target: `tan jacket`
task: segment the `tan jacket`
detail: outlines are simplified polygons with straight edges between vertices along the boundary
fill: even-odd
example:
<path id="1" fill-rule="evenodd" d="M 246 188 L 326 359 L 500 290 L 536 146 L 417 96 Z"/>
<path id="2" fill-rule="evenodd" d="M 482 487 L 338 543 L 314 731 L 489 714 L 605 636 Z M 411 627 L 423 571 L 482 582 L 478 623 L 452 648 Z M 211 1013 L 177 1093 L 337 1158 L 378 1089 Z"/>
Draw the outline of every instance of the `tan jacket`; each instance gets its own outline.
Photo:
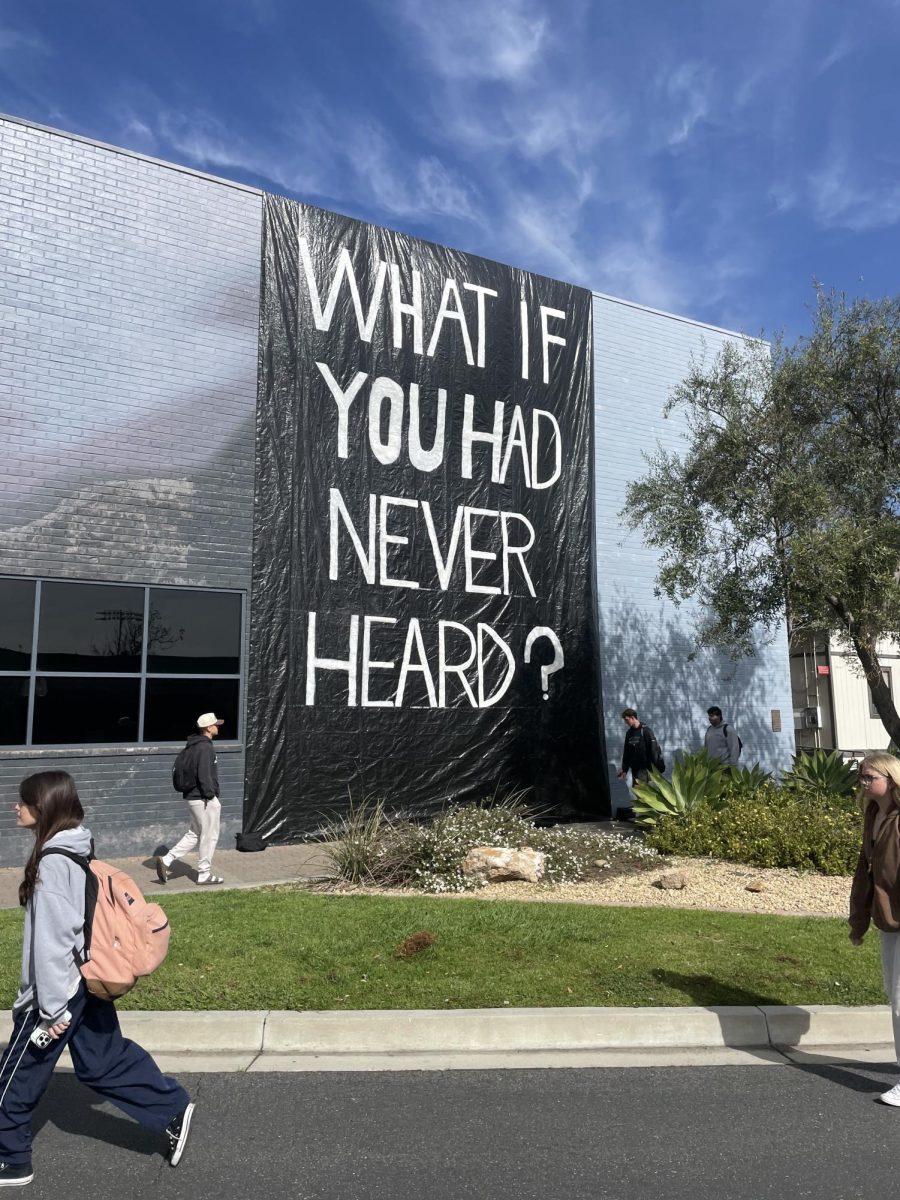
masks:
<path id="1" fill-rule="evenodd" d="M 851 888 L 849 921 L 852 933 L 862 937 L 871 923 L 884 932 L 900 932 L 900 811 L 895 807 L 888 812 L 878 833 L 877 841 L 873 841 L 873 832 L 878 806 L 876 801 L 871 800 L 865 812 L 862 848 Z"/>

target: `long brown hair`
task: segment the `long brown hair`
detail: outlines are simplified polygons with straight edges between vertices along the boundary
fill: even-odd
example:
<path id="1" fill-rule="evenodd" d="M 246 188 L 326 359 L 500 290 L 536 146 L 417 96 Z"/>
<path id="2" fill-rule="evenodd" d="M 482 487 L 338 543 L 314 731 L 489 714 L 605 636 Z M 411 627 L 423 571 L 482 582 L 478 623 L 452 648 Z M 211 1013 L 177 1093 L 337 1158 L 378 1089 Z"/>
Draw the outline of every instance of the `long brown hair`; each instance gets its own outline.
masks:
<path id="1" fill-rule="evenodd" d="M 32 829 L 35 835 L 35 845 L 25 866 L 24 877 L 19 889 L 19 904 L 25 906 L 33 894 L 38 875 L 39 856 L 46 842 L 56 834 L 64 830 L 78 827 L 83 822 L 84 812 L 72 776 L 65 771 L 46 771 L 33 774 L 22 780 L 18 789 L 21 804 L 27 807 L 37 820 Z"/>

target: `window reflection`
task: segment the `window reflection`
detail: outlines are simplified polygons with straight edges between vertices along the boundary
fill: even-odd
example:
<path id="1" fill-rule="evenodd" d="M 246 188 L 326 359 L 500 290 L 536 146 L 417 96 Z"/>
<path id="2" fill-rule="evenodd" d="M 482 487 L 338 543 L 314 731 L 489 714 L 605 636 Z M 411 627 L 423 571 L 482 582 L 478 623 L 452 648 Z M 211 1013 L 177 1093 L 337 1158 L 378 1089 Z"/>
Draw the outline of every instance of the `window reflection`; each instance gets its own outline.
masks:
<path id="1" fill-rule="evenodd" d="M 220 730 L 220 738 L 233 739 L 238 736 L 237 723 L 239 695 L 239 681 L 220 679 L 148 679 L 146 687 L 144 726 L 145 741 L 181 741 L 190 733 L 196 732 L 196 719 L 201 713 L 211 711 L 224 718 L 226 723 Z"/>
<path id="2" fill-rule="evenodd" d="M 140 698 L 140 679 L 50 677 L 37 677 L 33 724 L 33 744 L 87 744 L 137 742 Z"/>
<path id="3" fill-rule="evenodd" d="M 62 583 L 44 583 L 42 587 L 39 620 L 37 670 L 58 671 L 140 672 L 143 639 L 144 593 L 143 588 Z"/>
<path id="4" fill-rule="evenodd" d="M 180 741 L 194 729 L 198 713 L 213 710 L 226 717 L 223 737 L 238 737 L 241 689 L 242 600 L 241 594 L 120 584 L 110 585 L 0 578 L 0 746 L 105 744 Z M 36 654 L 34 648 L 35 599 L 38 605 Z M 29 701 L 31 705 L 31 737 L 29 742 Z"/>
<path id="5" fill-rule="evenodd" d="M 26 740 L 29 687 L 30 681 L 28 677 L 2 676 L 0 680 L 0 746 L 22 745 Z"/>
<path id="6" fill-rule="evenodd" d="M 35 584 L 32 580 L 0 579 L 0 670 L 30 669 L 33 631 Z"/>
<path id="7" fill-rule="evenodd" d="M 151 589 L 147 663 L 148 671 L 156 673 L 221 674 L 237 674 L 239 670 L 240 651 L 241 599 L 238 594 Z"/>

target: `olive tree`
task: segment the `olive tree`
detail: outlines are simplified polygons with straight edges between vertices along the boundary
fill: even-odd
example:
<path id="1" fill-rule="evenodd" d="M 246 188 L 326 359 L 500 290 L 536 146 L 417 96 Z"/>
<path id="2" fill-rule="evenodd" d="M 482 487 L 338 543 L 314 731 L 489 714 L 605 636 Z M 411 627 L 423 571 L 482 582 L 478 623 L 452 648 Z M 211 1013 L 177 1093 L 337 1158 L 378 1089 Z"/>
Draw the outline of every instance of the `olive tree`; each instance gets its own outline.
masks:
<path id="1" fill-rule="evenodd" d="M 900 745 L 900 719 L 880 669 L 877 642 L 900 636 L 900 297 L 855 301 L 817 288 L 812 332 L 792 346 L 749 339 L 727 343 L 712 361 L 697 361 L 668 399 L 666 414 L 679 409 L 686 418 L 687 438 L 683 451 L 647 454 L 647 474 L 629 485 L 623 519 L 661 553 L 657 590 L 676 603 L 693 596 L 700 604 L 699 640 L 738 655 L 751 654 L 758 626 L 774 631 L 786 617 L 791 640 L 816 632 L 839 637 L 855 654 L 869 686 L 876 711 L 893 741 Z"/>

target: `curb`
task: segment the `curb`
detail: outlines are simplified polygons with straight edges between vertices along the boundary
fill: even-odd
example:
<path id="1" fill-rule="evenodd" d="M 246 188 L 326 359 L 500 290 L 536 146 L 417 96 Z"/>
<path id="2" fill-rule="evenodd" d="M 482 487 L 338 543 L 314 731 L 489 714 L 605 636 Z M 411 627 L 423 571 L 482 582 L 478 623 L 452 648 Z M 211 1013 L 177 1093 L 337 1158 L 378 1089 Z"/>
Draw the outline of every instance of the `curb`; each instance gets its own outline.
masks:
<path id="1" fill-rule="evenodd" d="M 462 1010 L 269 1011 L 123 1011 L 120 1015 L 123 1031 L 153 1054 L 270 1056 L 307 1055 L 323 1056 L 565 1052 L 667 1050 L 772 1049 L 855 1046 L 889 1046 L 893 1058 L 893 1027 L 890 1007 L 817 1006 L 756 1006 L 689 1008 L 549 1008 Z M 7 1041 L 11 1025 L 8 1016 L 0 1034 Z"/>

